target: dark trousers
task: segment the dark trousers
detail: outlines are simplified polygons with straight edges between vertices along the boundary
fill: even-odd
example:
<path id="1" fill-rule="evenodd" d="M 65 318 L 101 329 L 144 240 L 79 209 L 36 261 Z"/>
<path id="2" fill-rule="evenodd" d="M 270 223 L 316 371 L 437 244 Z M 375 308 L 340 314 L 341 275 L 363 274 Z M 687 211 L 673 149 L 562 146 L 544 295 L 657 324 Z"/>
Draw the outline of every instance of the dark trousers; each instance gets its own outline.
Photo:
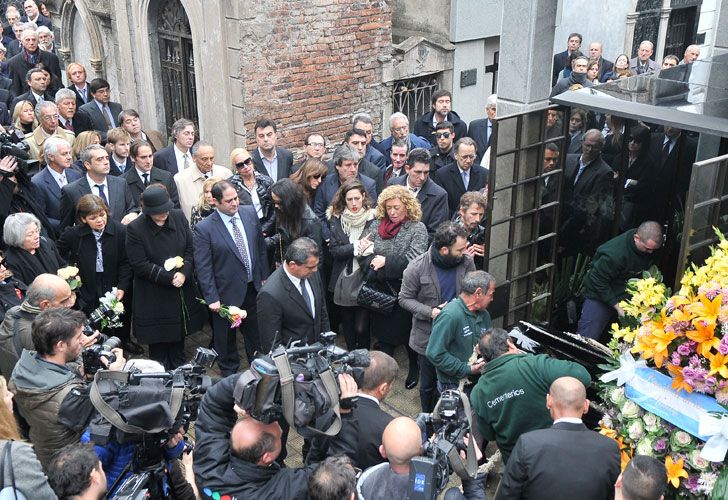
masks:
<path id="1" fill-rule="evenodd" d="M 176 342 L 168 342 L 150 343 L 148 346 L 150 359 L 157 361 L 164 366 L 165 370 L 172 370 L 185 363 L 184 340 Z"/>
<path id="2" fill-rule="evenodd" d="M 588 298 L 585 298 L 580 319 L 578 325 L 577 334 L 597 340 L 602 336 L 605 330 L 615 319 L 617 314 L 614 308 L 602 302 Z"/>
<path id="3" fill-rule="evenodd" d="M 350 307 L 346 306 L 337 306 L 341 314 L 343 333 L 348 350 L 361 349 L 369 349 L 371 344 L 369 320 L 369 311 L 363 307 L 355 306 Z"/>
<path id="4" fill-rule="evenodd" d="M 237 345 L 237 329 L 231 328 L 228 321 L 220 317 L 216 312 L 212 314 L 213 347 L 218 355 L 218 365 L 223 376 L 227 376 L 237 372 L 240 366 L 240 360 Z M 249 283 L 244 301 L 239 307 L 247 311 L 247 316 L 239 328 L 244 338 L 245 350 L 249 364 L 254 357 L 255 353 L 260 351 L 260 340 L 258 326 L 256 302 L 257 292 L 253 283 Z"/>
<path id="5" fill-rule="evenodd" d="M 435 368 L 425 355 L 418 355 L 418 361 L 420 373 L 419 384 L 419 393 L 422 411 L 425 413 L 431 413 L 439 396 L 437 388 L 437 377 Z"/>

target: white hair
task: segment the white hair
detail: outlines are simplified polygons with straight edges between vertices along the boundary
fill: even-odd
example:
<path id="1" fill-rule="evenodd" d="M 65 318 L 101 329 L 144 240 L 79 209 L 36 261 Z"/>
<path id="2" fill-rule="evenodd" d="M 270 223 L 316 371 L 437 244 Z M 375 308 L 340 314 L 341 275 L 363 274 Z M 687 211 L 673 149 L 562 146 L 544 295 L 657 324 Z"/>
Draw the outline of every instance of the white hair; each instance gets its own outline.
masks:
<path id="1" fill-rule="evenodd" d="M 497 101 L 497 94 L 492 94 L 487 98 L 486 103 L 486 109 L 494 107 L 496 107 Z"/>
<path id="2" fill-rule="evenodd" d="M 406 121 L 407 125 L 409 125 L 409 121 L 408 117 L 404 114 L 400 112 L 395 112 L 390 116 L 389 121 L 390 129 L 391 129 L 393 125 L 395 120 L 399 119 L 403 119 Z"/>

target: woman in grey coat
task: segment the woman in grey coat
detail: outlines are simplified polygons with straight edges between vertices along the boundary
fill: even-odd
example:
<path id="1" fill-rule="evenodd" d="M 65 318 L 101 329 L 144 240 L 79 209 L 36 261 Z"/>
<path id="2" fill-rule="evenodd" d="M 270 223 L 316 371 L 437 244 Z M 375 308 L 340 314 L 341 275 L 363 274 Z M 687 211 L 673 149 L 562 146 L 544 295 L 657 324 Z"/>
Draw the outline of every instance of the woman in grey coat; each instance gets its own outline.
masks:
<path id="1" fill-rule="evenodd" d="M 372 255 L 360 258 L 360 264 L 363 269 L 368 269 L 367 279 L 386 283 L 395 295 L 399 293 L 403 274 L 409 262 L 427 250 L 428 238 L 426 227 L 420 220 L 422 213 L 419 203 L 412 192 L 403 186 L 395 185 L 387 188 L 379 195 L 376 210 L 376 219 L 369 229 L 373 243 Z M 405 387 L 412 389 L 416 386 L 418 377 L 417 353 L 408 346 L 412 318 L 411 314 L 395 303 L 394 309 L 387 315 L 373 311 L 370 317 L 372 334 L 379 339 L 379 349 L 392 356 L 396 346 L 405 344 L 409 359 L 409 369 Z"/>

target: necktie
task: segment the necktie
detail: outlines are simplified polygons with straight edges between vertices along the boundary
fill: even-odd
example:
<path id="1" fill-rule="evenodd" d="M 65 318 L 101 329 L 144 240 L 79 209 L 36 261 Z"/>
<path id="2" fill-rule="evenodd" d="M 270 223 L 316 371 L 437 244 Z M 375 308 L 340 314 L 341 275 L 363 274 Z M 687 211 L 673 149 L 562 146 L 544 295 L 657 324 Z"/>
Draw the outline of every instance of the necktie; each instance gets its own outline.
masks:
<path id="1" fill-rule="evenodd" d="M 72 122 L 72 120 L 67 120 L 65 123 L 65 128 L 69 131 L 74 132 L 74 128 Z"/>
<path id="2" fill-rule="evenodd" d="M 303 298 L 309 309 L 313 316 L 313 306 L 310 295 L 309 294 L 306 287 L 306 279 L 302 279 L 300 283 L 301 285 L 301 293 Z"/>
<path id="3" fill-rule="evenodd" d="M 586 165 L 583 165 L 579 167 L 577 174 L 574 181 L 574 185 L 576 185 L 582 173 L 586 167 Z"/>
<path id="4" fill-rule="evenodd" d="M 415 188 L 411 188 L 411 187 L 409 188 L 411 192 L 415 194 L 417 193 L 417 189 Z"/>
<path id="5" fill-rule="evenodd" d="M 668 139 L 664 144 L 663 146 L 661 158 L 661 164 L 664 165 L 670 152 L 670 147 L 671 141 Z"/>
<path id="6" fill-rule="evenodd" d="M 125 172 L 125 168 L 126 164 L 125 163 L 123 164 L 117 164 L 117 167 L 119 171 L 123 174 Z"/>
<path id="7" fill-rule="evenodd" d="M 65 172 L 63 172 L 60 174 L 59 183 L 61 187 L 62 187 L 67 184 L 67 178 L 66 180 Z"/>
<path id="8" fill-rule="evenodd" d="M 38 96 L 36 100 L 37 103 L 42 103 L 44 101 L 43 96 Z"/>
<path id="9" fill-rule="evenodd" d="M 96 258 L 96 263 L 95 267 L 97 272 L 104 272 L 103 263 L 102 245 L 101 238 L 103 233 L 97 232 L 98 231 L 93 231 L 96 241 L 96 251 L 97 249 Z"/>
<path id="10" fill-rule="evenodd" d="M 84 102 L 84 103 L 88 102 L 87 99 L 87 90 L 85 87 L 79 91 L 80 95 L 81 95 Z"/>
<path id="11" fill-rule="evenodd" d="M 231 218 L 231 222 L 235 244 L 243 261 L 244 266 L 249 278 L 251 276 L 250 269 L 250 263 L 248 255 L 245 246 L 243 237 L 240 229 L 237 224 L 237 216 Z"/>
<path id="12" fill-rule="evenodd" d="M 184 162 L 183 168 L 186 170 L 187 169 L 190 167 L 189 157 L 189 153 L 185 153 L 183 156 Z"/>
<path id="13" fill-rule="evenodd" d="M 149 182 L 149 175 L 150 174 L 147 173 L 143 174 L 143 183 L 145 187 L 148 186 Z"/>
<path id="14" fill-rule="evenodd" d="M 102 184 L 96 184 L 96 186 L 98 190 L 99 196 L 107 205 L 108 207 L 108 200 L 104 191 L 104 185 Z"/>
<path id="15" fill-rule="evenodd" d="M 468 189 L 469 179 L 468 171 L 462 171 L 461 174 L 465 190 L 467 190 Z"/>

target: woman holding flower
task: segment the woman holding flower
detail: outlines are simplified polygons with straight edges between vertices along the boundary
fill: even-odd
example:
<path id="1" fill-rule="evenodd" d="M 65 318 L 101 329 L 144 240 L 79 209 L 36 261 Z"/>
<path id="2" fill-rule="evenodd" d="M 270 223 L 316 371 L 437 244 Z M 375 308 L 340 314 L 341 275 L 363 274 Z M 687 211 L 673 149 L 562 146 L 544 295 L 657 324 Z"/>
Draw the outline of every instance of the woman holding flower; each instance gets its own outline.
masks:
<path id="1" fill-rule="evenodd" d="M 197 302 L 193 277 L 193 263 L 192 234 L 184 214 L 175 209 L 164 186 L 155 184 L 149 186 L 141 195 L 142 215 L 127 226 L 127 254 L 134 274 L 133 321 L 135 337 L 141 342 L 149 345 L 149 357 L 165 365 L 165 369 L 173 369 L 184 363 L 184 338 L 186 334 L 194 332 L 201 328 L 203 320 L 202 310 Z"/>
<path id="2" fill-rule="evenodd" d="M 82 286 L 77 290 L 79 308 L 88 315 L 99 306 L 99 299 L 114 288 L 117 300 L 123 301 L 131 285 L 132 274 L 126 253 L 126 226 L 109 217 L 109 208 L 101 198 L 92 194 L 86 194 L 80 198 L 76 206 L 76 225 L 66 228 L 57 242 L 59 252 L 66 261 L 77 267 Z M 130 341 L 130 327 L 126 313 L 120 317 L 123 326 L 104 333 L 119 337 L 124 343 L 124 348 L 135 354 L 140 353 L 140 347 Z"/>

